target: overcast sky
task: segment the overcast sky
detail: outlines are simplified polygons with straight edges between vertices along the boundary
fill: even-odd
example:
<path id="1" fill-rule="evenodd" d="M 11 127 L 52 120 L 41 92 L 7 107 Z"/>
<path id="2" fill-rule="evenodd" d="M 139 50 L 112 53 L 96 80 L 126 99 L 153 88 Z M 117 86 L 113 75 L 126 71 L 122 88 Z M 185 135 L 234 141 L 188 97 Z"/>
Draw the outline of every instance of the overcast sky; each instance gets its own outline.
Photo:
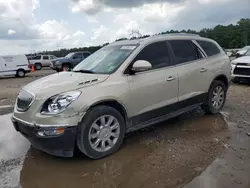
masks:
<path id="1" fill-rule="evenodd" d="M 43 50 L 54 50 L 60 48 L 65 48 L 78 47 L 102 44 L 106 42 L 111 42 L 118 38 L 124 37 L 128 37 L 132 30 L 138 30 L 143 34 L 153 34 L 172 29 L 198 29 L 212 27 L 218 24 L 226 24 L 235 23 L 241 18 L 250 18 L 250 0 L 0 0 L 0 45 L 1 49 L 0 54 L 16 54 L 36 52 Z"/>

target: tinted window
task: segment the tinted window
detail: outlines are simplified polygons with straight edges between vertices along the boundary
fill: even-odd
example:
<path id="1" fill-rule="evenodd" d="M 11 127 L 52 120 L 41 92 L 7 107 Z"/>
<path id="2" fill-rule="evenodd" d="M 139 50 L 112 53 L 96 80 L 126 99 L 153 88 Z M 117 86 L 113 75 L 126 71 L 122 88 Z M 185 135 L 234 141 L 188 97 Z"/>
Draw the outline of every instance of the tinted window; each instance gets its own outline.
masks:
<path id="1" fill-rule="evenodd" d="M 44 61 L 45 60 L 48 60 L 49 58 L 49 56 L 43 56 Z"/>
<path id="2" fill-rule="evenodd" d="M 217 54 L 221 52 L 220 51 L 219 49 L 214 43 L 205 41 L 197 41 L 197 42 L 203 49 L 207 55 L 208 56 L 212 56 Z"/>
<path id="3" fill-rule="evenodd" d="M 33 60 L 40 60 L 41 58 L 41 56 L 36 56 L 31 58 Z"/>
<path id="4" fill-rule="evenodd" d="M 134 62 L 138 60 L 145 60 L 151 63 L 152 65 L 152 69 L 155 69 L 165 67 L 170 65 L 170 62 L 168 50 L 165 42 L 156 42 L 158 43 L 154 43 L 147 46 L 140 52 L 134 60 Z"/>
<path id="5" fill-rule="evenodd" d="M 76 59 L 81 59 L 82 58 L 82 54 L 81 53 L 77 53 L 73 56 L 75 60 Z"/>
<path id="6" fill-rule="evenodd" d="M 89 53 L 85 52 L 87 53 L 83 53 L 83 57 L 85 58 L 89 56 L 91 54 Z"/>
<path id="7" fill-rule="evenodd" d="M 198 49 L 191 41 L 187 40 L 172 40 L 174 41 L 169 41 L 172 47 L 176 60 L 178 64 L 182 63 L 196 60 L 201 58 L 202 57 Z"/>

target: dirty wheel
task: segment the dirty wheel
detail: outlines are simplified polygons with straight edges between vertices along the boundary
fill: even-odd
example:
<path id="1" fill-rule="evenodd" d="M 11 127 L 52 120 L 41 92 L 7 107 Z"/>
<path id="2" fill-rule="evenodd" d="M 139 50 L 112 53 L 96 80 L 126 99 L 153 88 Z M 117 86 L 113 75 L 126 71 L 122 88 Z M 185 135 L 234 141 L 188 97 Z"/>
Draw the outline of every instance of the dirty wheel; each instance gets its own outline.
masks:
<path id="1" fill-rule="evenodd" d="M 16 74 L 16 76 L 20 78 L 25 77 L 25 71 L 21 69 L 19 69 Z"/>
<path id="2" fill-rule="evenodd" d="M 224 106 L 226 99 L 226 94 L 227 90 L 225 84 L 222 82 L 217 80 L 213 82 L 208 93 L 208 95 L 206 103 L 202 105 L 202 109 L 207 113 L 210 114 L 214 114 L 219 113 Z"/>
<path id="3" fill-rule="evenodd" d="M 122 116 L 118 111 L 111 107 L 107 106 L 98 106 L 91 109 L 86 114 L 80 126 L 77 137 L 77 145 L 80 151 L 89 157 L 93 159 L 97 159 L 102 158 L 111 154 L 117 151 L 121 145 L 125 134 L 125 125 L 124 120 Z"/>
<path id="4" fill-rule="evenodd" d="M 35 70 L 41 70 L 42 69 L 42 65 L 40 63 L 36 63 L 34 66 Z"/>

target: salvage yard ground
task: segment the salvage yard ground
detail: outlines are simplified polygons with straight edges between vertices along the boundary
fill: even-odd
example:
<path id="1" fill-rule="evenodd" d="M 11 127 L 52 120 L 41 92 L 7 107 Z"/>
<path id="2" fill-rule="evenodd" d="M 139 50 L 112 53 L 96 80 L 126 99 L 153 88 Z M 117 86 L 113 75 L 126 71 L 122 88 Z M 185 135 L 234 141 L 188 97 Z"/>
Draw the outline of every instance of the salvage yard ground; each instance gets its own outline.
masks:
<path id="1" fill-rule="evenodd" d="M 222 113 L 217 115 L 212 116 L 204 115 L 200 109 L 162 123 L 144 130 L 135 132 L 127 136 L 121 150 L 113 155 L 101 160 L 94 161 L 82 156 L 77 156 L 70 159 L 65 159 L 48 155 L 31 147 L 26 139 L 14 130 L 9 118 L 12 107 L 5 107 L 8 105 L 12 106 L 21 87 L 26 84 L 43 76 L 54 73 L 54 71 L 48 69 L 29 74 L 24 78 L 0 78 L 0 106 L 5 106 L 0 108 L 0 114 L 6 114 L 0 116 L 0 125 L 2 129 L 0 132 L 0 187 L 19 187 L 20 185 L 24 188 L 43 187 L 63 188 L 66 187 L 115 188 L 139 187 L 154 188 L 182 187 L 187 188 L 249 188 L 250 184 L 249 176 L 250 172 L 250 137 L 248 134 L 250 131 L 250 88 L 248 84 L 244 84 L 238 85 L 232 84 L 229 89 L 227 101 Z"/>

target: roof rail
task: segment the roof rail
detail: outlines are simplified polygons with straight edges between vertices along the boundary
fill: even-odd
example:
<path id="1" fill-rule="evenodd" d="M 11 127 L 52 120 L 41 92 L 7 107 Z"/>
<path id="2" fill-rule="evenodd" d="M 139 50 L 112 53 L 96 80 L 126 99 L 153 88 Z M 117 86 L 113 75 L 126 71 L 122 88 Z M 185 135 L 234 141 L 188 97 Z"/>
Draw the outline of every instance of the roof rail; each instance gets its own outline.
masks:
<path id="1" fill-rule="evenodd" d="M 170 33 L 166 34 L 163 34 L 153 35 L 153 37 L 168 36 L 194 36 L 199 37 L 201 36 L 197 34 L 185 33 Z"/>

